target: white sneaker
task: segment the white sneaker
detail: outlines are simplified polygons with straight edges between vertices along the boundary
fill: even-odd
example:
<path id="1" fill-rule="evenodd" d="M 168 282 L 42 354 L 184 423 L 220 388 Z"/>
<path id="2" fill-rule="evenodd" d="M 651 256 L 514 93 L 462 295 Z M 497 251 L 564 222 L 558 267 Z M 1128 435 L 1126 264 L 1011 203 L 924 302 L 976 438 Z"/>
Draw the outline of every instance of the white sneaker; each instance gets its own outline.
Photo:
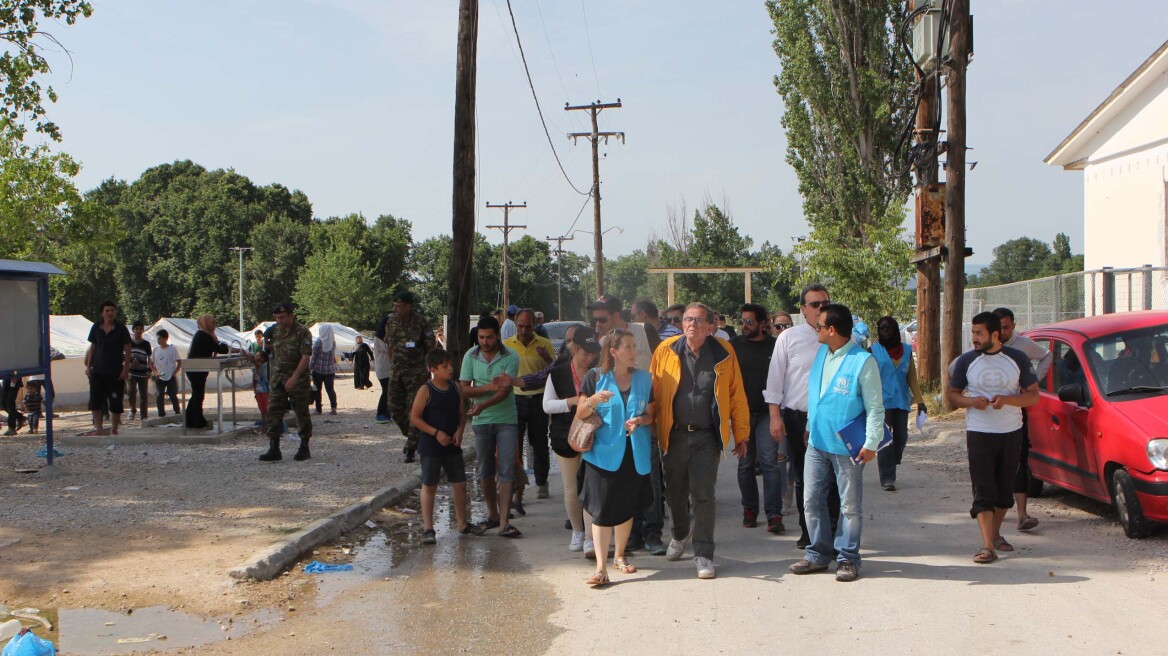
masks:
<path id="1" fill-rule="evenodd" d="M 690 538 L 690 534 L 681 540 L 671 539 L 671 540 L 666 553 L 666 559 L 669 561 L 676 561 L 680 559 L 684 553 L 687 544 Z"/>
<path id="2" fill-rule="evenodd" d="M 583 550 L 584 536 L 583 531 L 573 531 L 568 549 L 572 552 L 579 552 Z"/>
<path id="3" fill-rule="evenodd" d="M 587 558 L 595 560 L 595 553 L 594 544 L 593 540 L 589 538 L 583 540 L 582 550 Z"/>
<path id="4" fill-rule="evenodd" d="M 695 557 L 694 560 L 696 565 L 697 577 L 700 579 L 713 579 L 716 575 L 715 567 L 711 559 L 703 557 Z"/>

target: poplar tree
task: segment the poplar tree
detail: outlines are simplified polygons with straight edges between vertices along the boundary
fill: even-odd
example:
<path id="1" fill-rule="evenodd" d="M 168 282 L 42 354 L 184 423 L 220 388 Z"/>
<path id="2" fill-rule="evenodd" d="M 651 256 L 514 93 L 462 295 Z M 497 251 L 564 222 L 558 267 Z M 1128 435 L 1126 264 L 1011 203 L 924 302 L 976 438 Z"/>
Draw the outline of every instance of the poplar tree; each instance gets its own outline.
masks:
<path id="1" fill-rule="evenodd" d="M 897 147 L 913 115 L 913 67 L 896 36 L 902 18 L 903 4 L 894 0 L 769 0 L 766 4 L 774 25 L 774 47 L 782 68 L 773 81 L 786 106 L 782 121 L 788 141 L 786 161 L 795 169 L 811 234 L 795 249 L 801 261 L 800 283 L 818 281 L 827 284 L 833 297 L 870 322 L 885 314 L 907 315 L 911 300 L 904 288 L 913 271 L 909 259 L 912 250 L 903 233 L 904 207 L 912 187 L 906 163 L 908 146 Z"/>

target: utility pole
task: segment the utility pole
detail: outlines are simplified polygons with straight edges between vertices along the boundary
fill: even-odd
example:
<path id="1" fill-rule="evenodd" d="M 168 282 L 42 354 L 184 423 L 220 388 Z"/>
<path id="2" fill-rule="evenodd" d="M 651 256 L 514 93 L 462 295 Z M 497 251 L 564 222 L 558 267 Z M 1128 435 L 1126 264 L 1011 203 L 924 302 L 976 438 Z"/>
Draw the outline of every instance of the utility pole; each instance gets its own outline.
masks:
<path id="1" fill-rule="evenodd" d="M 545 237 L 548 242 L 554 241 L 557 242 L 555 252 L 557 259 L 557 321 L 562 321 L 562 256 L 564 252 L 562 246 L 563 242 L 572 240 L 575 238 L 570 236 L 550 237 Z"/>
<path id="2" fill-rule="evenodd" d="M 452 353 L 456 369 L 461 365 L 462 354 L 466 351 L 469 331 L 469 301 L 472 290 L 473 254 L 475 223 L 475 115 L 479 2 L 475 0 L 460 0 L 457 40 L 453 154 L 452 235 L 448 301 L 447 349 Z"/>
<path id="3" fill-rule="evenodd" d="M 243 283 L 243 256 L 245 251 L 253 251 L 254 247 L 229 247 L 228 251 L 237 251 L 239 256 L 239 332 L 244 333 L 247 329 L 244 324 Z"/>
<path id="4" fill-rule="evenodd" d="M 917 301 L 917 337 L 918 375 L 922 381 L 930 385 L 940 382 L 941 361 L 940 357 L 941 257 L 940 248 L 944 233 L 944 221 L 943 186 L 938 184 L 938 126 L 935 122 L 939 117 L 939 73 L 931 70 L 923 80 L 919 76 L 922 96 L 916 119 L 916 139 L 928 153 L 919 159 L 915 172 L 917 198 L 915 204 L 918 254 L 915 258 L 918 272 Z"/>
<path id="5" fill-rule="evenodd" d="M 603 103 L 598 100 L 593 104 L 576 106 L 565 105 L 565 111 L 575 111 L 586 110 L 590 112 L 592 131 L 588 133 L 568 133 L 574 144 L 580 138 L 589 138 L 592 148 L 593 178 L 592 192 L 594 203 L 594 239 L 596 286 L 596 292 L 598 297 L 604 294 L 603 271 L 603 265 L 601 215 L 600 206 L 601 200 L 599 176 L 599 156 L 598 152 L 599 140 L 603 137 L 606 146 L 610 137 L 619 137 L 623 145 L 626 135 L 622 132 L 599 132 L 597 117 L 599 112 L 605 109 L 623 107 L 619 98 L 615 103 Z"/>
<path id="6" fill-rule="evenodd" d="M 945 255 L 945 302 L 942 331 L 942 349 L 944 362 L 950 362 L 960 355 L 963 317 L 964 275 L 966 253 L 965 228 L 966 118 L 966 74 L 970 49 L 970 0 L 951 0 L 949 69 L 946 78 L 947 100 L 947 156 L 945 210 L 945 239 L 947 251 Z M 944 388 L 948 386 L 948 372 L 945 366 L 942 379 Z"/>
<path id="7" fill-rule="evenodd" d="M 508 202 L 504 204 L 491 204 L 488 200 L 486 208 L 500 208 L 504 210 L 504 220 L 503 225 L 490 225 L 484 226 L 491 229 L 500 229 L 503 234 L 503 297 L 502 306 L 506 309 L 509 305 L 509 232 L 514 229 L 526 229 L 526 225 L 509 225 L 509 213 L 510 209 L 527 207 L 526 201 L 518 205 Z"/>

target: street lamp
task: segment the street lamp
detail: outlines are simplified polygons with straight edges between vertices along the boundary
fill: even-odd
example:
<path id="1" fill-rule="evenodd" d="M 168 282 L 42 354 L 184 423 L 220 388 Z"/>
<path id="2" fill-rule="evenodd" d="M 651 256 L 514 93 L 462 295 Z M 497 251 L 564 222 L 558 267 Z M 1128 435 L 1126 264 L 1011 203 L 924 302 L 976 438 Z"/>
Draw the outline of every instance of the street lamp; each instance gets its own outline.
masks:
<path id="1" fill-rule="evenodd" d="M 244 324 L 243 314 L 244 310 L 243 305 L 243 255 L 245 251 L 252 251 L 255 247 L 230 247 L 228 251 L 237 251 L 239 255 L 239 332 L 242 333 L 246 332 L 246 328 Z"/>

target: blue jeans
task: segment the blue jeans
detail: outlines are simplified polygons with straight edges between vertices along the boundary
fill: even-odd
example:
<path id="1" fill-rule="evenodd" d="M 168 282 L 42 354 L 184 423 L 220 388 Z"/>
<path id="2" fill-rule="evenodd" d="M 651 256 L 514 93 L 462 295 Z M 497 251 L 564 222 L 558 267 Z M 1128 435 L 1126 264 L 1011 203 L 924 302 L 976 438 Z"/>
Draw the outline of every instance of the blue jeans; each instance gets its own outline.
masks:
<path id="1" fill-rule="evenodd" d="M 757 512 L 759 508 L 759 500 L 758 485 L 755 479 L 754 467 L 757 459 L 762 471 L 764 511 L 768 520 L 781 517 L 785 462 L 779 463 L 778 458 L 782 450 L 770 434 L 770 418 L 768 412 L 750 414 L 751 435 L 748 445 L 747 455 L 738 461 L 737 477 L 741 495 L 743 508 Z"/>
<path id="2" fill-rule="evenodd" d="M 489 480 L 497 477 L 499 483 L 515 483 L 515 468 L 518 440 L 518 424 L 492 424 L 472 425 L 477 451 L 478 473 L 480 480 Z"/>
<path id="3" fill-rule="evenodd" d="M 837 559 L 841 562 L 846 561 L 859 565 L 862 522 L 862 484 L 864 465 L 854 465 L 849 456 L 829 453 L 808 445 L 804 466 L 804 503 L 807 526 L 811 541 L 805 552 L 806 559 L 818 565 L 826 565 L 831 558 L 833 539 L 828 504 L 830 483 L 834 479 L 838 486 L 841 503 L 840 517 L 834 537 L 834 547 L 838 554 Z"/>

